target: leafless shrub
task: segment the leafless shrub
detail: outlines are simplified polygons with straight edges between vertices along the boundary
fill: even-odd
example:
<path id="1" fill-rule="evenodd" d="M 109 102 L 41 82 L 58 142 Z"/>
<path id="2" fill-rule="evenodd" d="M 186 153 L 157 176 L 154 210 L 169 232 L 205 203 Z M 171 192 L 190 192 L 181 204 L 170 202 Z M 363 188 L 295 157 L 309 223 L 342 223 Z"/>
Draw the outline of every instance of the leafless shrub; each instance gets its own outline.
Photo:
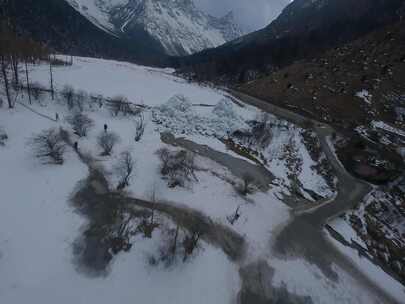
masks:
<path id="1" fill-rule="evenodd" d="M 184 264 L 191 257 L 195 256 L 196 249 L 199 248 L 202 235 L 202 233 L 198 226 L 193 227 L 189 230 L 185 231 L 181 230 L 178 225 L 175 229 L 161 228 L 163 236 L 163 239 L 159 251 L 158 256 L 153 256 L 149 258 L 149 263 L 154 266 L 163 263 L 164 266 L 168 268 L 173 266 L 182 261 Z"/>
<path id="2" fill-rule="evenodd" d="M 75 97 L 75 104 L 80 112 L 84 110 L 84 105 L 88 100 L 89 98 L 87 92 L 83 91 L 84 90 L 80 90 L 76 92 Z"/>
<path id="3" fill-rule="evenodd" d="M 74 104 L 75 92 L 74 88 L 68 85 L 67 85 L 62 89 L 61 94 L 62 98 L 63 98 L 67 105 L 70 110 L 74 108 Z"/>
<path id="4" fill-rule="evenodd" d="M 132 178 L 135 164 L 135 162 L 132 157 L 130 152 L 129 151 L 125 151 L 121 153 L 121 154 L 117 164 L 115 165 L 114 170 L 117 175 L 119 179 L 119 184 L 118 182 L 117 190 L 122 190 L 129 185 L 131 178 Z"/>
<path id="5" fill-rule="evenodd" d="M 157 154 L 161 161 L 161 174 L 168 179 L 168 186 L 173 188 L 177 186 L 184 187 L 187 181 L 197 180 L 194 172 L 195 170 L 195 165 L 194 154 L 190 152 L 183 150 L 171 152 L 166 148 L 162 148 L 157 151 Z"/>
<path id="6" fill-rule="evenodd" d="M 79 137 L 83 137 L 87 136 L 88 131 L 94 126 L 94 121 L 86 115 L 79 112 L 77 112 L 67 117 L 67 121 L 71 126 L 75 134 L 79 136 Z"/>
<path id="7" fill-rule="evenodd" d="M 102 150 L 101 156 L 102 155 L 104 156 L 111 155 L 113 148 L 115 145 L 119 140 L 119 136 L 116 134 L 112 132 L 107 132 L 109 133 L 102 131 L 97 138 L 97 143 L 98 145 Z"/>
<path id="8" fill-rule="evenodd" d="M 35 100 L 41 102 L 44 97 L 47 90 L 44 86 L 38 83 L 34 83 L 30 85 L 30 90 L 31 94 Z"/>
<path id="9" fill-rule="evenodd" d="M 233 215 L 229 216 L 226 217 L 229 223 L 232 225 L 239 219 L 241 214 L 240 214 L 239 210 L 240 212 L 240 206 L 238 206 L 238 207 Z"/>
<path id="10" fill-rule="evenodd" d="M 197 230 L 195 230 L 188 234 L 186 235 L 183 241 L 184 254 L 183 255 L 183 261 L 185 262 L 189 256 L 192 256 L 195 250 L 198 246 L 198 244 L 202 234 L 201 231 Z"/>
<path id="11" fill-rule="evenodd" d="M 65 151 L 66 144 L 64 142 L 60 132 L 54 128 L 50 128 L 52 129 L 45 130 L 38 134 L 32 137 L 29 142 L 32 146 L 34 151 L 35 156 L 40 159 L 43 163 L 52 164 L 58 164 L 60 165 L 64 163 L 63 155 Z"/>
<path id="12" fill-rule="evenodd" d="M 92 103 L 98 105 L 99 108 L 102 108 L 104 99 L 105 98 L 101 95 L 91 95 L 91 97 L 90 98 Z"/>
<path id="13" fill-rule="evenodd" d="M 156 266 L 162 264 L 167 268 L 171 267 L 177 263 L 181 254 L 180 250 L 178 250 L 178 241 L 180 232 L 179 225 L 174 229 L 163 229 L 162 233 L 163 235 L 163 239 L 160 245 L 158 255 L 153 255 L 149 257 L 149 264 L 152 266 Z"/>
<path id="14" fill-rule="evenodd" d="M 111 98 L 109 106 L 110 106 L 110 110 L 113 116 L 118 116 L 121 112 L 123 115 L 127 115 L 130 111 L 130 108 L 128 99 L 124 96 L 116 96 L 112 98 Z"/>
<path id="15" fill-rule="evenodd" d="M 261 113 L 263 114 L 259 115 L 257 124 L 252 128 L 252 131 L 253 143 L 257 145 L 263 149 L 267 147 L 270 143 L 272 138 L 272 129 L 273 125 L 271 116 L 267 113 Z"/>
<path id="16" fill-rule="evenodd" d="M 66 60 L 66 61 L 60 58 L 54 57 L 50 57 L 49 59 L 50 63 L 54 66 L 68 66 L 72 65 L 71 61 Z"/>
<path id="17" fill-rule="evenodd" d="M 146 124 L 145 119 L 144 121 L 144 116 L 141 112 L 138 116 L 136 121 L 135 122 L 135 141 L 138 142 L 139 142 L 143 135 L 145 130 Z"/>
<path id="18" fill-rule="evenodd" d="M 5 142 L 8 140 L 8 136 L 2 127 L 0 127 L 0 146 L 5 146 Z"/>
<path id="19" fill-rule="evenodd" d="M 237 186 L 237 190 L 241 195 L 245 195 L 249 194 L 253 192 L 253 188 L 252 186 L 254 181 L 254 177 L 248 173 L 247 173 L 243 175 L 242 180 L 242 184 Z"/>
<path id="20" fill-rule="evenodd" d="M 155 217 L 155 209 L 153 206 L 151 212 L 150 216 L 142 221 L 138 228 L 143 234 L 145 238 L 152 238 L 153 231 L 160 226 L 159 223 L 156 222 Z M 157 202 L 156 193 L 156 185 L 153 185 L 149 198 L 149 203 L 153 204 Z"/>

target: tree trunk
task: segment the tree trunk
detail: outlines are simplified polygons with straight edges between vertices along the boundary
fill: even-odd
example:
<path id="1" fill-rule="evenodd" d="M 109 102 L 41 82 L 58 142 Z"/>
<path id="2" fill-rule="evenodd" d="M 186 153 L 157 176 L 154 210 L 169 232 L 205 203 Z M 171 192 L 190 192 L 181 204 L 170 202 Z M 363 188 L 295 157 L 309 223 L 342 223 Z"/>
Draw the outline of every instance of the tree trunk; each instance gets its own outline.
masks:
<path id="1" fill-rule="evenodd" d="M 6 95 L 8 103 L 8 105 L 10 109 L 13 108 L 13 104 L 11 99 L 9 85 L 7 71 L 6 60 L 3 55 L 2 57 L 1 55 L 1 69 L 5 86 Z"/>
<path id="2" fill-rule="evenodd" d="M 54 100 L 54 91 L 53 76 L 52 65 L 52 61 L 50 57 L 49 56 L 50 72 L 50 76 L 51 92 L 52 100 Z"/>
<path id="3" fill-rule="evenodd" d="M 29 75 L 28 71 L 28 67 L 27 60 L 25 60 L 25 64 L 26 76 L 27 86 L 27 90 L 29 98 L 29 103 L 32 104 L 31 96 L 30 91 Z"/>
<path id="4" fill-rule="evenodd" d="M 178 225 L 176 229 L 174 241 L 172 249 L 172 255 L 174 256 L 176 253 L 177 247 L 177 243 L 179 228 L 179 227 Z"/>
<path id="5" fill-rule="evenodd" d="M 11 63 L 12 61 L 12 66 L 14 77 L 14 82 L 17 87 L 19 84 L 19 73 L 18 66 L 19 68 L 18 58 L 14 57 L 13 56 Z"/>

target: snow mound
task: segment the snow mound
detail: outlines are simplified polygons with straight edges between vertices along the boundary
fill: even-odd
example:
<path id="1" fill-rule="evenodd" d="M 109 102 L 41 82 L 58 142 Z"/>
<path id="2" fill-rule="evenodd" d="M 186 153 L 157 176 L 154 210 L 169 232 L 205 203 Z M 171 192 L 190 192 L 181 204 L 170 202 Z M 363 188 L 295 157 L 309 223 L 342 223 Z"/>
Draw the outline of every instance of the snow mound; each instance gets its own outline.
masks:
<path id="1" fill-rule="evenodd" d="M 183 95 L 176 95 L 172 97 L 171 97 L 167 102 L 160 107 L 160 111 L 170 116 L 170 115 L 174 116 L 177 112 L 183 113 L 187 113 L 191 111 L 192 109 L 192 105 L 190 101 Z"/>
<path id="2" fill-rule="evenodd" d="M 175 134 L 182 134 L 191 135 L 196 134 L 200 135 L 222 137 L 238 129 L 244 128 L 248 128 L 246 123 L 237 113 L 234 108 L 232 101 L 225 99 L 220 100 L 209 113 L 203 114 L 194 110 L 192 102 L 188 98 L 183 95 L 175 95 L 162 105 L 154 108 L 152 113 L 154 122 L 159 125 L 159 131 L 169 131 Z"/>
<path id="3" fill-rule="evenodd" d="M 232 119 L 237 119 L 237 115 L 235 111 L 234 110 L 233 104 L 230 100 L 224 99 L 222 99 L 214 108 L 212 112 L 218 116 L 221 117 Z"/>

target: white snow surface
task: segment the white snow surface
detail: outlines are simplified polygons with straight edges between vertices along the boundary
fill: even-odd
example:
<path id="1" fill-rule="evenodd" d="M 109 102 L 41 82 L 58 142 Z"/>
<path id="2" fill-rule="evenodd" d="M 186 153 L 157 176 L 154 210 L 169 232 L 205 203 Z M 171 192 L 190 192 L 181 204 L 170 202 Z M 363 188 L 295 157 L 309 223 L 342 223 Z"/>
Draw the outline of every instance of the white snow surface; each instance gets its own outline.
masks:
<path id="1" fill-rule="evenodd" d="M 218 249 L 204 243 L 202 250 L 194 259 L 178 268 L 168 270 L 148 267 L 146 259 L 147 254 L 154 251 L 159 244 L 159 236 L 153 240 L 137 239 L 133 250 L 115 257 L 109 275 L 102 278 L 89 278 L 76 271 L 72 261 L 72 243 L 79 235 L 86 221 L 69 205 L 69 198 L 79 181 L 87 176 L 87 170 L 72 151 L 68 151 L 65 164 L 61 166 L 39 165 L 25 143 L 32 134 L 52 126 L 69 128 L 65 120 L 70 113 L 60 100 L 53 102 L 48 98 L 40 105 L 34 102 L 33 109 L 52 118 L 58 112 L 61 120 L 56 123 L 39 116 L 18 105 L 15 110 L 0 109 L 0 124 L 10 137 L 5 147 L 0 147 L 0 182 L 3 197 L 9 198 L 0 202 L 0 302 L 14 304 L 30 301 L 34 303 L 132 303 L 137 300 L 143 303 L 233 303 L 241 284 L 238 273 L 238 265 L 234 264 Z M 314 297 L 315 303 L 334 303 L 342 298 L 348 303 L 362 303 L 367 299 L 361 288 L 348 278 L 332 284 L 318 269 L 300 260 L 284 261 L 272 256 L 271 245 L 276 234 L 290 220 L 290 209 L 282 202 L 280 193 L 285 191 L 284 185 L 274 186 L 267 192 L 258 191 L 245 197 L 238 195 L 230 182 L 241 183 L 228 169 L 211 160 L 198 156 L 195 163 L 201 170 L 196 171 L 198 182 L 189 183 L 187 187 L 171 189 L 161 177 L 159 160 L 154 151 L 167 146 L 160 141 L 161 126 L 152 121 L 155 111 L 167 121 L 172 117 L 168 128 L 176 134 L 235 157 L 235 153 L 229 151 L 212 135 L 219 133 L 218 127 L 231 130 L 234 126 L 245 127 L 245 121 L 256 117 L 261 111 L 248 106 L 242 108 L 230 103 L 223 92 L 189 83 L 173 75 L 173 70 L 148 68 L 127 63 L 86 58 L 74 58 L 74 66 L 54 68 L 54 79 L 57 90 L 68 84 L 77 89 L 109 97 L 122 94 L 135 103 L 141 103 L 148 108 L 145 112 L 146 130 L 140 142 L 134 142 L 134 117 L 112 117 L 106 108 L 86 107 L 85 114 L 94 120 L 95 125 L 86 138 L 76 138 L 80 150 L 90 152 L 106 170 L 111 185 L 115 186 L 118 182 L 113 170 L 121 151 L 129 150 L 136 161 L 135 174 L 127 191 L 130 196 L 149 199 L 154 188 L 158 200 L 199 210 L 214 220 L 235 230 L 245 238 L 248 248 L 246 262 L 264 258 L 275 268 L 275 285 L 285 285 L 289 291 Z M 294 143 L 295 155 L 301 164 L 298 177 L 305 188 L 323 194 L 328 193 L 323 178 L 317 174 L 297 128 L 274 131 L 272 142 L 266 152 L 274 159 L 268 167 L 287 186 L 289 181 L 287 164 L 282 158 L 283 150 L 290 142 Z M 95 139 L 106 122 L 110 131 L 115 132 L 121 137 L 111 157 L 101 157 Z M 48 65 L 31 67 L 30 75 L 33 81 L 49 86 Z M 232 226 L 228 220 L 239 206 L 241 216 Z M 195 132 L 198 123 L 210 132 Z M 26 95 L 19 100 L 27 103 Z"/>
<path id="2" fill-rule="evenodd" d="M 151 268 L 147 261 L 148 254 L 155 253 L 160 241 L 159 235 L 152 240 L 140 239 L 136 240 L 136 249 L 129 253 L 119 255 L 114 259 L 112 269 L 108 276 L 99 278 L 88 277 L 76 271 L 73 261 L 72 243 L 80 234 L 85 221 L 70 205 L 69 198 L 79 181 L 87 176 L 87 169 L 78 159 L 73 151 L 68 150 L 64 166 L 41 165 L 33 156 L 27 142 L 32 135 L 50 127 L 57 127 L 65 122 L 54 123 L 18 105 L 14 111 L 0 109 L 0 122 L 10 137 L 5 147 L 0 147 L 0 182 L 3 198 L 0 204 L 0 303 L 15 304 L 31 302 L 36 303 L 110 303 L 118 301 L 122 303 L 133 303 L 138 300 L 144 303 L 171 303 L 175 304 L 188 303 L 192 298 L 194 303 L 232 303 L 240 285 L 237 269 L 220 250 L 209 246 L 204 246 L 198 256 L 190 262 L 173 269 Z M 63 113 L 61 107 L 53 106 L 43 107 L 36 105 L 35 110 L 51 115 L 56 111 Z M 101 128 L 101 123 L 106 117 L 100 116 L 97 127 Z"/>
<path id="3" fill-rule="evenodd" d="M 359 268 L 365 274 L 376 284 L 381 287 L 398 301 L 398 303 L 404 303 L 405 295 L 405 287 L 390 276 L 379 267 L 366 258 L 361 256 L 353 249 L 345 246 L 328 234 L 329 241 L 333 243 L 335 247 L 351 260 L 355 266 Z M 347 223 L 345 224 L 343 219 L 336 219 L 333 223 L 334 228 L 349 242 L 354 240 L 365 246 L 365 245 L 361 240 L 356 233 Z"/>
<path id="4" fill-rule="evenodd" d="M 62 89 L 65 85 L 69 85 L 78 90 L 85 90 L 87 93 L 95 95 L 100 94 L 107 98 L 122 95 L 127 97 L 131 102 L 139 104 L 144 104 L 148 106 L 157 106 L 163 104 L 173 95 L 180 94 L 185 96 L 197 104 L 203 104 L 214 105 L 223 98 L 223 93 L 217 90 L 188 83 L 187 81 L 174 75 L 174 70 L 170 69 L 159 69 L 136 65 L 124 62 L 80 57 L 75 57 L 73 67 L 58 67 L 54 68 L 54 80 L 56 89 Z M 30 75 L 37 82 L 38 82 L 49 88 L 49 69 L 46 65 L 34 66 Z"/>

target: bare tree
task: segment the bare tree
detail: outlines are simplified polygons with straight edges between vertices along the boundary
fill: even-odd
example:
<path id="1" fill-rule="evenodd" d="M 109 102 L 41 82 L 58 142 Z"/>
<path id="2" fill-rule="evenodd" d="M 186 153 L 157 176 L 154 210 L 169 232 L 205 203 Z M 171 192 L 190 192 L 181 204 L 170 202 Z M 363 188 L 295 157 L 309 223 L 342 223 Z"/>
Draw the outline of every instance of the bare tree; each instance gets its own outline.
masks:
<path id="1" fill-rule="evenodd" d="M 88 99 L 89 98 L 87 92 L 86 92 L 82 90 L 78 90 L 75 95 L 76 105 L 80 112 L 84 110 L 84 104 Z"/>
<path id="2" fill-rule="evenodd" d="M 30 86 L 30 90 L 32 94 L 32 96 L 35 100 L 40 102 L 42 100 L 44 96 L 46 91 L 47 91 L 45 87 L 38 83 L 35 83 Z"/>
<path id="3" fill-rule="evenodd" d="M 153 205 L 157 202 L 156 193 L 156 184 L 154 184 L 151 191 L 149 198 L 149 202 L 151 203 L 153 207 L 152 208 L 150 217 L 148 219 L 144 219 L 139 227 L 140 231 L 143 233 L 145 238 L 152 238 L 153 231 L 160 226 L 159 225 L 155 220 L 155 209 Z"/>
<path id="4" fill-rule="evenodd" d="M 29 76 L 28 64 L 28 60 L 26 56 L 24 56 L 25 71 L 26 77 L 26 86 L 29 99 L 29 103 L 32 104 L 31 96 L 31 92 Z"/>
<path id="5" fill-rule="evenodd" d="M 168 178 L 168 183 L 169 187 L 173 188 L 177 186 L 184 187 L 186 182 L 193 180 L 197 180 L 195 173 L 194 154 L 190 152 L 184 150 L 176 151 L 172 152 L 165 148 L 157 150 L 157 154 L 161 161 L 161 171 L 162 175 Z"/>
<path id="6" fill-rule="evenodd" d="M 142 137 L 144 133 L 146 125 L 146 122 L 145 122 L 143 113 L 140 113 L 138 116 L 136 121 L 135 122 L 135 129 L 136 127 L 135 134 L 135 141 L 138 142 Z"/>
<path id="7" fill-rule="evenodd" d="M 13 73 L 13 84 L 17 91 L 20 83 L 19 76 L 19 68 L 20 62 L 22 57 L 21 50 L 24 46 L 22 41 L 20 40 L 22 39 L 13 39 L 12 46 L 13 50 L 11 54 L 10 59 L 11 66 Z"/>
<path id="8" fill-rule="evenodd" d="M 6 141 L 8 140 L 8 136 L 7 134 L 1 126 L 0 128 L 0 146 L 4 146 Z"/>
<path id="9" fill-rule="evenodd" d="M 125 151 L 120 154 L 120 158 L 118 159 L 118 163 L 115 165 L 114 170 L 119 179 L 117 190 L 122 190 L 128 186 L 129 186 L 131 178 L 133 177 L 133 174 L 135 163 L 130 152 L 129 151 Z"/>
<path id="10" fill-rule="evenodd" d="M 259 147 L 263 149 L 267 147 L 270 144 L 272 137 L 273 119 L 271 115 L 267 113 L 261 113 L 258 118 L 257 124 L 252 128 L 252 137 L 254 142 L 250 142 L 250 144 L 255 144 L 259 146 Z"/>
<path id="11" fill-rule="evenodd" d="M 32 137 L 29 142 L 32 146 L 34 151 L 35 156 L 40 159 L 43 163 L 56 164 L 62 165 L 64 161 L 63 156 L 66 145 L 59 131 L 54 128 L 50 128 L 52 129 L 45 130 L 38 134 Z"/>
<path id="12" fill-rule="evenodd" d="M 200 230 L 196 229 L 195 229 L 188 235 L 186 235 L 183 241 L 184 252 L 183 261 L 185 262 L 189 256 L 191 256 L 196 248 L 197 248 L 199 240 L 200 240 L 202 234 Z"/>
<path id="13" fill-rule="evenodd" d="M 160 148 L 160 149 L 156 151 L 156 154 L 159 158 L 161 162 L 161 171 L 162 175 L 167 175 L 169 170 L 169 164 L 171 152 L 169 149 L 165 148 Z"/>
<path id="14" fill-rule="evenodd" d="M 246 195 L 252 192 L 252 188 L 251 186 L 254 181 L 254 177 L 248 173 L 245 173 L 242 178 L 242 184 L 241 191 L 240 189 L 241 194 Z"/>
<path id="15" fill-rule="evenodd" d="M 75 92 L 74 88 L 68 85 L 67 85 L 62 89 L 61 94 L 62 98 L 64 99 L 69 109 L 73 109 L 74 107 L 74 102 Z"/>
<path id="16" fill-rule="evenodd" d="M 232 216 L 227 216 L 227 219 L 232 226 L 238 219 L 239 219 L 241 214 L 240 215 L 239 209 L 240 211 L 240 206 L 238 206 L 235 212 Z"/>
<path id="17" fill-rule="evenodd" d="M 53 62 L 50 56 L 49 55 L 48 61 L 49 59 L 49 65 L 50 81 L 50 88 L 52 100 L 54 100 L 54 93 L 55 93 L 54 89 L 53 72 Z"/>
<path id="18" fill-rule="evenodd" d="M 101 95 L 91 95 L 91 102 L 99 106 L 99 108 L 102 108 L 104 99 L 105 98 Z"/>
<path id="19" fill-rule="evenodd" d="M 102 155 L 104 156 L 111 155 L 113 148 L 115 145 L 119 140 L 119 136 L 116 134 L 112 132 L 101 132 L 97 138 L 97 143 L 98 145 L 102 150 L 101 156 Z"/>
<path id="20" fill-rule="evenodd" d="M 14 105 L 12 101 L 10 89 L 10 82 L 8 73 L 10 66 L 10 56 L 12 51 L 11 44 L 12 37 L 5 20 L 0 23 L 0 67 L 2 76 L 7 100 L 9 108 L 13 108 Z"/>
<path id="21" fill-rule="evenodd" d="M 169 228 L 171 229 L 162 229 L 162 234 L 163 238 L 160 244 L 158 256 L 153 256 L 149 257 L 149 263 L 154 266 L 163 263 L 164 266 L 168 268 L 176 264 L 179 260 L 180 256 L 184 255 L 183 251 L 184 247 L 178 246 L 178 241 L 179 237 L 183 234 L 178 225 L 175 229 Z"/>
<path id="22" fill-rule="evenodd" d="M 14 106 L 11 97 L 9 81 L 8 76 L 8 72 L 9 64 L 6 58 L 6 57 L 7 56 L 2 53 L 0 53 L 0 66 L 3 78 L 4 85 L 9 108 L 13 108 Z"/>
<path id="23" fill-rule="evenodd" d="M 125 115 L 129 112 L 129 104 L 128 99 L 124 96 L 123 96 L 119 95 L 121 96 L 116 96 L 110 99 L 110 110 L 113 116 L 117 116 L 121 113 Z"/>
<path id="24" fill-rule="evenodd" d="M 94 122 L 91 118 L 84 114 L 79 112 L 77 112 L 67 117 L 66 121 L 70 124 L 75 134 L 79 136 L 80 137 L 86 137 L 89 130 L 94 126 Z"/>

